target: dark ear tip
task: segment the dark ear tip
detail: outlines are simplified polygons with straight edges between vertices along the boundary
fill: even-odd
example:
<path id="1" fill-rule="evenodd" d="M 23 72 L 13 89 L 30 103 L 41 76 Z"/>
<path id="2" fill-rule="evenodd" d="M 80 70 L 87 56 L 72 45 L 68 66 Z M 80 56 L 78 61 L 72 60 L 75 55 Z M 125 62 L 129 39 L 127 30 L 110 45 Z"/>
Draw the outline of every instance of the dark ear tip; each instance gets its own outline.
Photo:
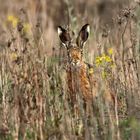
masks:
<path id="1" fill-rule="evenodd" d="M 84 25 L 81 30 L 87 30 L 85 31 L 90 32 L 90 25 L 88 23 Z"/>
<path id="2" fill-rule="evenodd" d="M 57 30 L 59 28 L 63 28 L 61 26 L 57 26 Z"/>
<path id="3" fill-rule="evenodd" d="M 88 23 L 84 25 L 88 26 L 91 24 Z"/>
<path id="4" fill-rule="evenodd" d="M 82 27 L 86 27 L 91 25 L 87 23 L 88 24 L 86 24 Z"/>
<path id="5" fill-rule="evenodd" d="M 61 26 L 57 26 L 57 29 L 59 29 L 63 31 L 67 31 Z"/>

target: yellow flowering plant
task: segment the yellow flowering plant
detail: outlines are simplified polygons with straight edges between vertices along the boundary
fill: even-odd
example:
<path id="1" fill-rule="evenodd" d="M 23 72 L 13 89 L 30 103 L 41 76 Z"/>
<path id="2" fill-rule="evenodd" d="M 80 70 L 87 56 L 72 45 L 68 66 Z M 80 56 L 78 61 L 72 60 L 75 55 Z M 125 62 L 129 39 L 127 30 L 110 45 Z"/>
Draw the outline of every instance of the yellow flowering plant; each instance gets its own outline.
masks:
<path id="1" fill-rule="evenodd" d="M 15 61 L 17 60 L 18 56 L 19 55 L 15 52 L 12 52 L 10 55 L 10 60 Z"/>
<path id="2" fill-rule="evenodd" d="M 24 23 L 23 26 L 23 32 L 27 33 L 30 32 L 31 28 L 31 25 L 28 23 Z"/>
<path id="3" fill-rule="evenodd" d="M 7 20 L 10 24 L 11 23 L 13 28 L 16 28 L 19 21 L 20 20 L 16 17 L 12 15 L 8 15 Z"/>
<path id="4" fill-rule="evenodd" d="M 13 28 L 16 28 L 20 22 L 22 26 L 21 30 L 23 34 L 24 33 L 29 33 L 31 30 L 31 24 L 30 24 L 27 22 L 25 22 L 21 23 L 19 19 L 20 18 L 15 17 L 17 16 L 12 15 L 8 15 L 7 18 L 7 22 L 11 24 Z"/>
<path id="5" fill-rule="evenodd" d="M 108 65 L 108 63 L 112 63 L 112 58 L 110 56 L 103 54 L 101 56 L 97 56 L 95 60 L 96 66 L 98 66 L 103 65 L 107 63 Z"/>
<path id="6" fill-rule="evenodd" d="M 113 53 L 113 48 L 109 48 L 108 51 L 109 55 L 112 55 Z"/>
<path id="7" fill-rule="evenodd" d="M 114 66 L 115 65 L 112 58 L 113 50 L 114 49 L 110 48 L 108 50 L 108 55 L 104 53 L 102 54 L 100 55 L 102 56 L 97 56 L 95 60 L 96 67 L 101 68 L 101 75 L 103 79 L 107 78 L 108 75 L 109 77 L 110 72 Z"/>
<path id="8" fill-rule="evenodd" d="M 94 72 L 93 68 L 89 68 L 89 74 L 93 74 Z"/>

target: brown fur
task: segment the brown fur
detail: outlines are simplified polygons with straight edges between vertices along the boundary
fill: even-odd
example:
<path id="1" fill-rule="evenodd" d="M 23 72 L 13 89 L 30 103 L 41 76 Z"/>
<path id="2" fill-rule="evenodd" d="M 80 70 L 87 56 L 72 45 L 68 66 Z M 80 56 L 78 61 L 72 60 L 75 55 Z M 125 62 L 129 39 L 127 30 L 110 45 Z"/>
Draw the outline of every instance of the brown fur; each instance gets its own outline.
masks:
<path id="1" fill-rule="evenodd" d="M 76 100 L 76 94 L 80 94 L 80 96 L 82 96 L 84 100 L 88 102 L 88 100 L 92 99 L 91 87 L 89 82 L 89 78 L 87 76 L 87 65 L 83 62 L 81 60 L 80 65 L 79 67 L 72 66 L 71 64 L 68 64 L 67 71 L 67 76 L 68 86 L 70 94 L 70 96 L 74 99 L 72 100 Z"/>
<path id="2" fill-rule="evenodd" d="M 68 91 L 71 102 L 74 106 L 77 104 L 77 96 L 79 96 L 83 99 L 87 107 L 87 104 L 91 103 L 93 97 L 92 94 L 92 86 L 93 86 L 90 82 L 90 80 L 88 72 L 88 65 L 84 62 L 82 58 L 83 52 L 83 47 L 85 43 L 88 38 L 89 32 L 89 25 L 87 24 L 83 26 L 79 33 L 77 38 L 76 38 L 75 42 L 73 42 L 71 41 L 75 39 L 71 39 L 71 37 L 69 31 L 66 30 L 60 26 L 58 28 L 58 32 L 61 42 L 62 40 L 63 45 L 65 45 L 67 49 L 68 59 L 66 71 L 67 75 L 67 79 Z"/>

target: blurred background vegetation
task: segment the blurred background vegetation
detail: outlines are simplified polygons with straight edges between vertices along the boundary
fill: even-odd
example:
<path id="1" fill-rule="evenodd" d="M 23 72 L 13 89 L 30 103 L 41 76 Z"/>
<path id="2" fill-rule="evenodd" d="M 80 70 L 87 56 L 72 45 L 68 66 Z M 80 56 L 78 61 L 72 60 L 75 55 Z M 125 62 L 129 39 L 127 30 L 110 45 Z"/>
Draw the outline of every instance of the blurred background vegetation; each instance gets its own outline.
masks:
<path id="1" fill-rule="evenodd" d="M 140 0 L 75 0 L 24 0 L 0 0 L 0 88 L 0 140 L 140 140 L 140 63 Z M 86 118 L 85 116 L 81 97 L 78 97 L 78 103 L 81 108 L 78 116 L 73 115 L 67 99 L 68 94 L 67 90 L 66 75 L 64 67 L 66 59 L 66 49 L 60 47 L 57 31 L 57 26 L 61 25 L 66 28 L 69 25 L 76 33 L 85 23 L 89 23 L 91 28 L 90 38 L 84 49 L 85 61 L 93 65 L 93 71 L 91 71 L 97 83 L 95 90 L 97 96 L 94 102 L 95 106 L 90 114 L 90 118 Z M 110 101 L 110 95 L 113 95 L 115 104 Z"/>

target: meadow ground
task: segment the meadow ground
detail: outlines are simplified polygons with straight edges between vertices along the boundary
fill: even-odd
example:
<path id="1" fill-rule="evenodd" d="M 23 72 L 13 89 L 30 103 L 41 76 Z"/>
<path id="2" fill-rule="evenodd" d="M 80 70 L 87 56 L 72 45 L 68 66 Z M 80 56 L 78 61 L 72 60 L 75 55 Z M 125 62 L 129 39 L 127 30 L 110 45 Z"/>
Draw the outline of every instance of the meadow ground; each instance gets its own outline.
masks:
<path id="1" fill-rule="evenodd" d="M 110 0 L 103 1 L 89 0 L 85 1 L 63 0 L 58 1 L 44 0 L 22 0 L 0 0 L 0 89 L 0 140 L 140 140 L 140 50 L 140 1 L 126 0 L 120 0 L 116 1 Z M 70 23 L 71 28 L 76 32 L 88 22 L 91 28 L 89 40 L 84 48 L 84 60 L 93 65 L 93 69 L 89 73 L 93 74 L 96 81 L 96 85 L 95 90 L 97 97 L 93 100 L 94 104 L 90 113 L 90 118 L 86 117 L 83 107 L 83 101 L 81 97 L 77 95 L 78 102 L 77 103 L 80 108 L 79 116 L 74 115 L 71 111 L 71 107 L 67 99 L 68 93 L 65 68 L 66 56 L 66 48 L 60 47 L 59 40 L 57 33 L 57 26 L 61 25 L 65 27 Z M 110 94 L 114 96 L 114 105 L 110 100 Z"/>

